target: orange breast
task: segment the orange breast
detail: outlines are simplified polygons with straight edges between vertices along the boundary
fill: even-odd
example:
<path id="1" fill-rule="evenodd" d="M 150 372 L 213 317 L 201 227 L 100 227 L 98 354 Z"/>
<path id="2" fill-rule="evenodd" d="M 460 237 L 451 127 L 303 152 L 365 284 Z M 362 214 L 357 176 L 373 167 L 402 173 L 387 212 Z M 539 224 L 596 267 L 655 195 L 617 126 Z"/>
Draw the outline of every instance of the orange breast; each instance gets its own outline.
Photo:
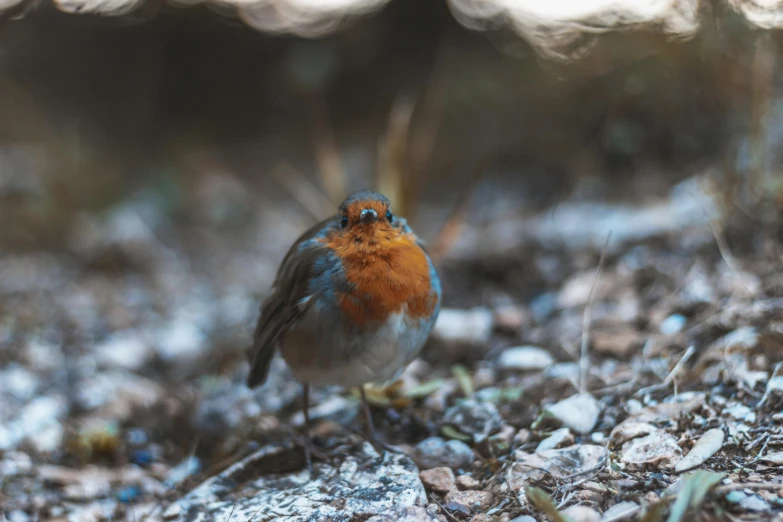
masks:
<path id="1" fill-rule="evenodd" d="M 350 293 L 338 295 L 340 307 L 353 322 L 360 324 L 383 321 L 390 315 L 406 309 L 409 318 L 425 318 L 433 312 L 437 299 L 431 290 L 429 261 L 425 253 L 419 246 L 412 235 L 402 233 L 393 227 L 379 226 L 344 234 L 336 234 L 321 241 L 336 252 L 342 261 L 346 278 L 355 288 Z"/>

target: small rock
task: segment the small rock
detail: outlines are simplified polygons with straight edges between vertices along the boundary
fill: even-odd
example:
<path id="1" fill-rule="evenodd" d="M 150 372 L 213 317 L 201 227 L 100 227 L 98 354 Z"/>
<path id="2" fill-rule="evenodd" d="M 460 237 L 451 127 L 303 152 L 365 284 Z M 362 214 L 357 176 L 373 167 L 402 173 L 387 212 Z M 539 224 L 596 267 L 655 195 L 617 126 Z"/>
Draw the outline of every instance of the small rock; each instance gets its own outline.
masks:
<path id="1" fill-rule="evenodd" d="M 184 314 L 176 318 L 158 332 L 159 343 L 158 348 L 158 353 L 163 360 L 168 361 L 173 361 L 179 359 L 187 359 L 192 358 L 202 353 L 206 346 L 207 340 L 206 336 L 189 317 Z"/>
<path id="2" fill-rule="evenodd" d="M 96 345 L 94 349 L 96 358 L 99 363 L 108 366 L 118 367 L 130 370 L 138 370 L 142 368 L 150 358 L 153 353 L 152 347 L 147 343 L 143 341 L 138 333 L 134 332 L 122 332 L 114 334 L 102 342 Z"/>
<path id="3" fill-rule="evenodd" d="M 30 456 L 25 453 L 17 451 L 11 451 L 5 453 L 0 461 L 0 476 L 9 478 L 18 475 L 30 472 L 33 468 L 34 464 Z"/>
<path id="4" fill-rule="evenodd" d="M 530 302 L 530 309 L 532 317 L 536 322 L 541 323 L 545 321 L 557 308 L 557 304 L 558 294 L 555 292 L 547 292 L 534 297 Z"/>
<path id="5" fill-rule="evenodd" d="M 523 428 L 518 431 L 514 437 L 513 442 L 514 446 L 520 446 L 526 444 L 530 441 L 532 437 L 532 433 L 527 429 Z"/>
<path id="6" fill-rule="evenodd" d="M 578 505 L 573 505 L 561 511 L 562 514 L 570 518 L 574 522 L 599 522 L 601 519 L 601 514 L 589 507 Z"/>
<path id="7" fill-rule="evenodd" d="M 659 326 L 659 331 L 665 335 L 673 335 L 682 331 L 687 323 L 687 318 L 680 314 L 673 314 L 664 319 Z"/>
<path id="8" fill-rule="evenodd" d="M 176 486 L 201 469 L 201 462 L 196 456 L 189 456 L 168 471 L 166 481 L 165 479 L 166 484 L 172 487 Z"/>
<path id="9" fill-rule="evenodd" d="M 27 522 L 31 519 L 28 514 L 21 510 L 15 510 L 8 512 L 7 517 L 8 522 Z"/>
<path id="10" fill-rule="evenodd" d="M 12 450 L 24 441 L 30 441 L 37 451 L 45 453 L 54 451 L 60 447 L 64 436 L 64 429 L 60 421 L 66 415 L 68 408 L 64 397 L 56 396 L 38 396 L 30 401 L 22 408 L 17 417 L 0 425 L 0 450 Z"/>
<path id="11" fill-rule="evenodd" d="M 419 476 L 421 481 L 428 490 L 443 494 L 455 489 L 455 477 L 451 468 L 445 467 L 439 467 L 426 470 L 420 472 Z"/>
<path id="12" fill-rule="evenodd" d="M 572 362 L 563 362 L 554 364 L 545 370 L 544 377 L 551 379 L 559 379 L 575 383 L 579 379 L 580 371 L 578 363 Z"/>
<path id="13" fill-rule="evenodd" d="M 8 394 L 18 401 L 26 401 L 30 399 L 34 396 L 39 385 L 39 380 L 34 373 L 19 364 L 11 363 L 4 369 L 0 371 L 0 398 L 4 394 Z"/>
<path id="14" fill-rule="evenodd" d="M 575 439 L 568 428 L 561 428 L 551 433 L 550 436 L 540 442 L 536 449 L 536 452 L 540 452 L 567 446 L 573 444 Z"/>
<path id="15" fill-rule="evenodd" d="M 590 394 L 577 394 L 559 402 L 547 408 L 546 411 L 556 418 L 565 426 L 581 434 L 587 434 L 592 431 L 596 424 L 601 411 L 600 403 Z"/>
<path id="16" fill-rule="evenodd" d="M 468 506 L 461 504 L 457 502 L 448 502 L 442 506 L 448 512 L 454 517 L 461 519 L 466 519 L 470 516 L 471 512 L 470 508 Z"/>
<path id="17" fill-rule="evenodd" d="M 536 519 L 530 516 L 524 515 L 522 516 L 516 517 L 513 519 L 508 522 L 536 522 Z"/>
<path id="18" fill-rule="evenodd" d="M 488 442 L 494 454 L 502 453 L 510 450 L 516 431 L 511 425 L 503 425 L 499 432 L 489 437 Z"/>
<path id="19" fill-rule="evenodd" d="M 410 506 L 399 510 L 391 511 L 378 515 L 373 516 L 367 519 L 367 522 L 438 522 L 439 520 L 436 514 L 430 513 L 426 508 L 418 506 Z"/>
<path id="20" fill-rule="evenodd" d="M 546 475 L 551 475 L 556 479 L 589 472 L 600 469 L 605 463 L 609 453 L 604 447 L 595 445 L 577 445 L 567 448 L 550 450 L 529 454 L 518 450 L 514 455 L 516 462 L 509 469 L 506 476 L 509 487 L 515 490 L 526 487 L 529 483 L 543 479 Z"/>
<path id="21" fill-rule="evenodd" d="M 442 341 L 475 344 L 482 344 L 489 340 L 493 325 L 493 314 L 488 308 L 479 307 L 468 310 L 450 309 L 441 309 L 432 333 L 433 337 Z"/>
<path id="22" fill-rule="evenodd" d="M 429 437 L 415 446 L 412 457 L 420 469 L 428 469 L 440 467 L 448 467 L 454 469 L 466 469 L 474 462 L 475 456 L 472 449 L 463 442 L 456 440 L 452 440 L 446 441 L 439 437 Z"/>
<path id="23" fill-rule="evenodd" d="M 654 425 L 643 422 L 639 422 L 631 418 L 624 421 L 615 427 L 610 434 L 610 440 L 613 447 L 620 447 L 626 442 L 632 439 L 648 435 L 658 430 Z"/>
<path id="24" fill-rule="evenodd" d="M 557 304 L 563 309 L 571 309 L 586 305 L 591 296 L 594 302 L 599 302 L 606 297 L 611 294 L 612 289 L 617 283 L 617 274 L 603 272 L 597 278 L 595 269 L 590 269 L 572 275 L 565 283 L 560 291 Z"/>
<path id="25" fill-rule="evenodd" d="M 476 515 L 470 519 L 470 522 L 493 522 L 494 520 L 495 519 L 491 516 L 487 514 L 478 514 Z"/>
<path id="26" fill-rule="evenodd" d="M 726 500 L 739 505 L 743 509 L 747 511 L 761 512 L 765 512 L 771 509 L 770 505 L 764 500 L 756 494 L 749 494 L 742 491 L 731 491 L 726 496 Z"/>
<path id="27" fill-rule="evenodd" d="M 524 307 L 513 305 L 505 305 L 494 308 L 494 324 L 496 328 L 512 331 L 519 331 L 525 325 L 529 324 L 531 319 L 530 314 Z"/>
<path id="28" fill-rule="evenodd" d="M 469 475 L 462 474 L 456 478 L 456 486 L 461 490 L 465 490 L 478 489 L 480 484 L 479 481 Z"/>
<path id="29" fill-rule="evenodd" d="M 744 349 L 746 350 L 754 348 L 758 344 L 760 336 L 758 330 L 753 327 L 741 327 L 718 339 L 713 343 L 713 347 L 717 348 L 721 351 L 730 351 L 733 349 Z"/>
<path id="30" fill-rule="evenodd" d="M 463 401 L 448 409 L 444 415 L 443 423 L 452 425 L 458 428 L 460 432 L 473 436 L 474 441 L 481 442 L 500 430 L 503 425 L 503 421 L 495 405 L 489 402 L 481 402 L 469 399 Z"/>
<path id="31" fill-rule="evenodd" d="M 626 501 L 614 505 L 605 511 L 601 519 L 601 522 L 612 522 L 624 520 L 639 511 L 639 505 L 634 502 Z"/>
<path id="32" fill-rule="evenodd" d="M 164 510 L 164 518 L 179 522 L 192 521 L 192 513 L 209 513 L 208 520 L 229 520 L 233 511 L 233 519 L 265 521 L 273 518 L 297 520 L 367 519 L 380 514 L 390 513 L 396 516 L 391 520 L 400 520 L 397 514 L 414 517 L 409 520 L 433 520 L 425 508 L 405 510 L 426 503 L 426 494 L 412 461 L 403 455 L 389 452 L 379 454 L 368 442 L 342 459 L 337 468 L 322 462 L 314 463 L 318 472 L 313 477 L 303 464 L 301 450 L 293 447 L 270 445 L 263 448 L 207 480 Z M 226 487 L 226 484 L 242 484 L 242 495 L 237 495 L 236 487 Z M 281 464 L 293 468 L 285 472 L 279 472 Z"/>
<path id="33" fill-rule="evenodd" d="M 772 453 L 760 458 L 760 460 L 777 465 L 783 465 L 783 450 L 778 452 Z"/>
<path id="34" fill-rule="evenodd" d="M 692 393 L 682 393 L 678 395 L 676 399 L 666 401 L 659 404 L 648 406 L 632 413 L 632 417 L 637 421 L 644 422 L 654 422 L 671 419 L 675 419 L 684 413 L 692 413 L 696 411 L 706 404 L 706 394 L 702 392 L 696 392 Z"/>
<path id="35" fill-rule="evenodd" d="M 457 490 L 453 490 L 446 495 L 446 501 L 458 503 L 469 507 L 471 510 L 486 509 L 491 505 L 493 497 L 491 493 L 485 491 L 471 490 L 461 491 Z"/>
<path id="36" fill-rule="evenodd" d="M 730 407 L 723 410 L 723 413 L 727 414 L 733 418 L 737 420 L 746 422 L 751 423 L 755 423 L 756 419 L 756 413 L 754 412 L 748 407 L 740 403 L 736 403 Z"/>
<path id="37" fill-rule="evenodd" d="M 675 471 L 678 473 L 692 469 L 702 464 L 720 450 L 723 444 L 725 435 L 722 429 L 717 428 L 713 428 L 704 433 L 698 440 L 690 451 L 675 467 Z"/>
<path id="38" fill-rule="evenodd" d="M 622 447 L 621 460 L 635 468 L 643 468 L 647 466 L 663 469 L 673 469 L 682 457 L 682 452 L 674 437 L 662 430 L 657 430 L 649 435 L 626 442 Z"/>
<path id="39" fill-rule="evenodd" d="M 591 340 L 594 351 L 599 354 L 607 355 L 623 359 L 627 357 L 634 350 L 638 349 L 641 345 L 641 335 L 635 328 L 629 327 L 623 327 L 610 330 L 597 330 L 591 333 Z"/>
<path id="40" fill-rule="evenodd" d="M 505 370 L 528 371 L 543 370 L 550 366 L 554 363 L 554 359 L 548 351 L 542 348 L 531 346 L 519 346 L 521 347 L 508 348 L 501 353 L 498 362 L 498 366 Z"/>

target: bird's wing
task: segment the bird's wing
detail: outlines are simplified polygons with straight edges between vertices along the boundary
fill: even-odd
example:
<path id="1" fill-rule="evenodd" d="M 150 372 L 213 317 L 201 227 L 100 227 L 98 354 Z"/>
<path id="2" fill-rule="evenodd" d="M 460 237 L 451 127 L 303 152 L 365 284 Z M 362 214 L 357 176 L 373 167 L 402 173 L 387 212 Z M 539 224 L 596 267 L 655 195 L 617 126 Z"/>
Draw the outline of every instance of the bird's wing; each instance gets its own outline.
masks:
<path id="1" fill-rule="evenodd" d="M 312 302 L 308 287 L 313 266 L 317 259 L 324 254 L 327 248 L 315 239 L 336 227 L 336 218 L 332 217 L 317 224 L 301 235 L 288 251 L 281 264 L 270 294 L 261 305 L 260 316 L 255 330 L 253 344 L 249 354 L 251 367 L 247 382 L 250 388 L 264 383 L 267 377 L 269 366 L 280 338 L 301 316 Z"/>

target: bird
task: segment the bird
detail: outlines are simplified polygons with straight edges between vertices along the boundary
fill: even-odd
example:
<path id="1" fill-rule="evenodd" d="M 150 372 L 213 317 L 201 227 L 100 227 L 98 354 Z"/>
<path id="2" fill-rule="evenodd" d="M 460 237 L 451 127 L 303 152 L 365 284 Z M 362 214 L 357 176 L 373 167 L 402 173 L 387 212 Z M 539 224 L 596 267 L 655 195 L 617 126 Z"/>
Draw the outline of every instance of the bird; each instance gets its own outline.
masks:
<path id="1" fill-rule="evenodd" d="M 395 381 L 421 351 L 431 333 L 440 311 L 442 295 L 440 280 L 424 244 L 414 233 L 404 218 L 394 214 L 389 199 L 377 192 L 366 190 L 352 193 L 340 204 L 336 214 L 314 225 L 294 242 L 280 264 L 269 295 L 263 300 L 248 356 L 251 363 L 246 385 L 253 389 L 266 381 L 272 359 L 278 349 L 295 378 L 302 384 L 306 465 L 312 472 L 309 408 L 310 386 L 337 386 L 359 389 L 369 439 L 377 441 L 364 386 L 369 383 L 384 384 Z"/>

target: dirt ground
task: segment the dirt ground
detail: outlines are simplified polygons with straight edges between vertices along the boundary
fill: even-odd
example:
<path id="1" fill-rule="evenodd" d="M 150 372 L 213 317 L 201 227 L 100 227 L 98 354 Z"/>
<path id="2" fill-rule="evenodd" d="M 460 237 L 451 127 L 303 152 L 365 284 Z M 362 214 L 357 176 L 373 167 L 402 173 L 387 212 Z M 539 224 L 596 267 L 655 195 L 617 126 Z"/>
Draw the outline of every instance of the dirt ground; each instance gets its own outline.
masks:
<path id="1" fill-rule="evenodd" d="M 668 196 L 625 204 L 564 201 L 539 214 L 481 223 L 468 219 L 465 232 L 439 264 L 445 292 L 444 310 L 428 347 L 395 387 L 370 390 L 375 425 L 383 441 L 414 458 L 426 489 L 428 514 L 441 520 L 510 520 L 528 515 L 539 521 L 553 505 L 565 515 L 550 513 L 553 520 L 662 520 L 673 508 L 694 510 L 671 520 L 774 520 L 783 515 L 783 300 L 781 216 L 774 205 L 724 210 L 701 177 L 676 186 Z M 255 206 L 241 234 L 226 235 L 219 225 L 175 228 L 144 194 L 99 217 L 78 219 L 69 234 L 70 252 L 6 252 L 0 261 L 2 299 L 0 398 L 0 500 L 7 520 L 160 520 L 167 506 L 205 479 L 267 444 L 289 444 L 301 423 L 299 387 L 278 359 L 270 384 L 254 392 L 244 387 L 245 355 L 259 304 L 278 259 L 307 218 L 293 219 L 267 232 L 282 210 Z M 356 394 L 338 390 L 316 390 L 313 404 L 318 446 L 350 456 L 363 430 Z M 469 448 L 467 459 L 432 448 L 450 439 Z M 588 221 L 589 235 L 568 217 L 572 212 Z M 250 240 L 261 230 L 267 230 L 263 246 Z"/>

